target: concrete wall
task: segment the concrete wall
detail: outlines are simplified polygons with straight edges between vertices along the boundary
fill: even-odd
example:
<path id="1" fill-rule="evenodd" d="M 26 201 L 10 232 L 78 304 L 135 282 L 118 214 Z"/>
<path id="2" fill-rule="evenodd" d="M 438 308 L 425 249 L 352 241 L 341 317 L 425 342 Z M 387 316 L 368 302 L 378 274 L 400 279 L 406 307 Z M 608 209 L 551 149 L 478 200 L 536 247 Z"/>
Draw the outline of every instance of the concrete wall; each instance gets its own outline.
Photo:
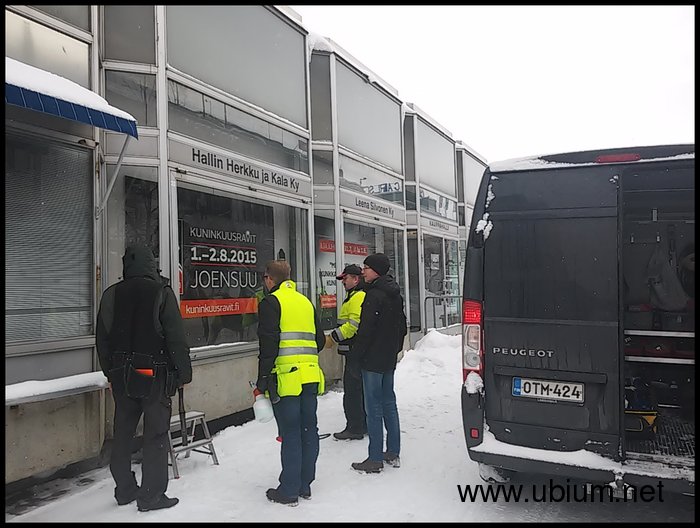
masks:
<path id="1" fill-rule="evenodd" d="M 15 405 L 6 407 L 5 443 L 5 483 L 12 482 L 31 476 L 44 477 L 70 464 L 95 457 L 99 454 L 105 435 L 105 390 L 96 391 L 40 402 Z"/>

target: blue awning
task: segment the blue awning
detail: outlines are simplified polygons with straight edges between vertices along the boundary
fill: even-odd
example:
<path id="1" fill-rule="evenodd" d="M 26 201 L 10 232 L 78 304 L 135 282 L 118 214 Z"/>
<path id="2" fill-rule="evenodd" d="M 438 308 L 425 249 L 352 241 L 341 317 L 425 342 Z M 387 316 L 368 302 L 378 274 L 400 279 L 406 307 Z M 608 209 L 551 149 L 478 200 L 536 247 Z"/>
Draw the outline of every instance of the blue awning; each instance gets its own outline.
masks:
<path id="1" fill-rule="evenodd" d="M 130 114 L 110 105 L 99 95 L 67 79 L 6 57 L 5 103 L 14 105 L 109 130 L 127 134 L 138 139 L 137 122 Z"/>

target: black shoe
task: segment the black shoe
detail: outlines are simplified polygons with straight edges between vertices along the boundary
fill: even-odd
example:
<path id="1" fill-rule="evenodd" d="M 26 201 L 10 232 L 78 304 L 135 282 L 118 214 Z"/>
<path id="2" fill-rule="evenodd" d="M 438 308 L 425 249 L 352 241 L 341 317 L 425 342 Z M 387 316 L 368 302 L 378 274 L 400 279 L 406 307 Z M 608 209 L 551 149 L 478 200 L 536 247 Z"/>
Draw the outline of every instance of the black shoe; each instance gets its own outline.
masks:
<path id="1" fill-rule="evenodd" d="M 368 458 L 365 461 L 357 463 L 352 463 L 351 466 L 354 469 L 358 471 L 363 471 L 367 473 L 378 473 L 382 471 L 383 467 L 383 461 L 373 461 Z"/>
<path id="2" fill-rule="evenodd" d="M 131 503 L 138 498 L 137 496 L 140 489 L 137 485 L 133 492 L 125 494 L 118 494 L 115 490 L 115 499 L 118 505 L 126 505 Z"/>
<path id="3" fill-rule="evenodd" d="M 266 491 L 266 495 L 269 501 L 294 507 L 298 505 L 298 498 L 286 497 L 280 494 L 278 490 L 274 488 L 271 488 Z"/>
<path id="4" fill-rule="evenodd" d="M 388 451 L 383 453 L 383 461 L 387 464 L 395 468 L 400 468 L 400 459 L 399 455 L 393 453 Z"/>
<path id="5" fill-rule="evenodd" d="M 360 433 L 356 433 L 352 432 L 347 429 L 342 430 L 344 431 L 338 432 L 333 434 L 334 438 L 341 440 L 360 440 L 364 438 L 364 434 Z"/>
<path id="6" fill-rule="evenodd" d="M 310 500 L 311 498 L 311 491 L 309 490 L 308 491 L 300 492 L 298 496 L 306 500 Z"/>
<path id="7" fill-rule="evenodd" d="M 163 494 L 162 496 L 154 501 L 150 502 L 137 501 L 138 511 L 143 512 L 149 511 L 169 508 L 174 506 L 179 503 L 179 498 L 170 498 Z"/>
<path id="8" fill-rule="evenodd" d="M 116 501 L 119 506 L 123 505 L 127 505 L 131 503 L 137 499 L 138 488 L 133 494 L 125 497 L 118 497 L 120 498 L 115 497 Z"/>

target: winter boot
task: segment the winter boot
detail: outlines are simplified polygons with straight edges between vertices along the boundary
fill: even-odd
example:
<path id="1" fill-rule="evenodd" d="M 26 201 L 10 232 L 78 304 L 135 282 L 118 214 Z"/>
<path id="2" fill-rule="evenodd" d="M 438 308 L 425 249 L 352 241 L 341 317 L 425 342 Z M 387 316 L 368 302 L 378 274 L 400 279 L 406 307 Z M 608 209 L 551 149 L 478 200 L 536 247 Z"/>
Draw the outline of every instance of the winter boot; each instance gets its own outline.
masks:
<path id="1" fill-rule="evenodd" d="M 386 464 L 395 468 L 400 468 L 400 459 L 399 455 L 393 453 L 388 451 L 383 453 L 383 460 Z"/>
<path id="2" fill-rule="evenodd" d="M 266 491 L 266 495 L 269 501 L 277 503 L 294 507 L 298 505 L 298 498 L 286 497 L 280 494 L 277 488 L 271 488 Z"/>
<path id="3" fill-rule="evenodd" d="M 150 502 L 137 501 L 138 511 L 143 512 L 149 511 L 169 508 L 174 506 L 179 503 L 179 498 L 170 498 L 163 494 L 162 496 L 154 501 Z"/>
<path id="4" fill-rule="evenodd" d="M 363 471 L 367 473 L 378 473 L 382 471 L 383 467 L 383 461 L 373 461 L 368 458 L 365 461 L 357 463 L 352 463 L 351 466 L 354 469 L 358 471 Z"/>
<path id="5" fill-rule="evenodd" d="M 360 440 L 364 438 L 364 434 L 360 433 L 350 432 L 347 428 L 342 431 L 333 434 L 334 438 L 341 440 Z"/>

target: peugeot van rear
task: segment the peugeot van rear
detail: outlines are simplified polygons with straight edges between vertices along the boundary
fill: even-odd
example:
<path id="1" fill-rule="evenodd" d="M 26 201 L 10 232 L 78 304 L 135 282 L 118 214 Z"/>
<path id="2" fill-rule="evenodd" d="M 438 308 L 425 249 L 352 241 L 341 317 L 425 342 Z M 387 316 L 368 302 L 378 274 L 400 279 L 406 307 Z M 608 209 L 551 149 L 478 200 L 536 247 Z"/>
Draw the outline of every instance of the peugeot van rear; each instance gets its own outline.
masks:
<path id="1" fill-rule="evenodd" d="M 687 493 L 694 493 L 694 354 L 694 144 L 566 153 L 491 164 L 485 171 L 478 193 L 468 242 L 463 291 L 463 384 L 461 395 L 464 430 L 469 457 L 480 464 L 482 476 L 499 479 L 515 472 L 540 473 L 595 483 L 658 484 Z"/>

